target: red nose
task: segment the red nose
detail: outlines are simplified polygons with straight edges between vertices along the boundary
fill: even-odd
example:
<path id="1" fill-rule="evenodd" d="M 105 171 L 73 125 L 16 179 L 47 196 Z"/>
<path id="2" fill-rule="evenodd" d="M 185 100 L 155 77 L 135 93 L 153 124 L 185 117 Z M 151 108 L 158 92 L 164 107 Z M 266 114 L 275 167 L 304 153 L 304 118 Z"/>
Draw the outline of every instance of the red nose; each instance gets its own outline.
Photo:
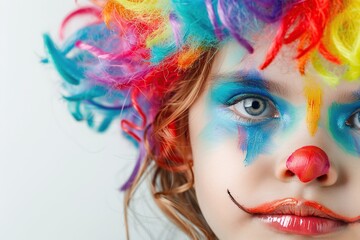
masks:
<path id="1" fill-rule="evenodd" d="M 309 182 L 316 178 L 327 174 L 329 170 L 330 166 L 329 160 L 327 155 L 322 149 L 315 146 L 306 146 L 301 148 L 300 148 L 295 151 L 291 155 L 287 160 L 286 167 L 293 173 L 303 182 Z"/>

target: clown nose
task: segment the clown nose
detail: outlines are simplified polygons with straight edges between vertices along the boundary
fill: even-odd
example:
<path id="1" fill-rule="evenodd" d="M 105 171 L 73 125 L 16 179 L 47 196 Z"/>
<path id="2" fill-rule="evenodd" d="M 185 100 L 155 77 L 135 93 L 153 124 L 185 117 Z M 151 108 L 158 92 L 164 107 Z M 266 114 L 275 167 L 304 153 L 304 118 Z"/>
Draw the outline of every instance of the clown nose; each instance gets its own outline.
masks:
<path id="1" fill-rule="evenodd" d="M 306 146 L 295 150 L 287 160 L 286 165 L 287 169 L 296 175 L 300 180 L 305 183 L 324 175 L 328 173 L 330 165 L 327 154 L 320 148 L 315 146 Z"/>

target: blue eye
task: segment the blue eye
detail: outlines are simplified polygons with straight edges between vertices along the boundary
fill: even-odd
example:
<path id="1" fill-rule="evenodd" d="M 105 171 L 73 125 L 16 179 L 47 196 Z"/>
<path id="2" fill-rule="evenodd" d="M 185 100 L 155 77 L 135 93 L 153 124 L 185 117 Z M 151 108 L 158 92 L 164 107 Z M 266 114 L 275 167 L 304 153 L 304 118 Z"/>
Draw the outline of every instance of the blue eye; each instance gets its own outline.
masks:
<path id="1" fill-rule="evenodd" d="M 247 95 L 243 96 L 240 96 L 234 101 L 229 108 L 235 113 L 237 117 L 240 121 L 251 122 L 260 122 L 265 120 L 279 117 L 279 113 L 272 101 L 268 99 L 261 96 L 255 95 Z"/>
<path id="2" fill-rule="evenodd" d="M 243 100 L 242 99 L 240 106 L 240 112 L 243 108 L 249 115 L 254 116 L 258 116 L 262 114 L 263 114 L 267 107 L 267 102 L 261 99 L 257 98 L 247 98 Z M 234 107 L 239 107 L 237 103 Z"/>
<path id="3" fill-rule="evenodd" d="M 346 125 L 357 130 L 360 130 L 360 111 L 353 113 L 348 119 L 346 122 Z"/>

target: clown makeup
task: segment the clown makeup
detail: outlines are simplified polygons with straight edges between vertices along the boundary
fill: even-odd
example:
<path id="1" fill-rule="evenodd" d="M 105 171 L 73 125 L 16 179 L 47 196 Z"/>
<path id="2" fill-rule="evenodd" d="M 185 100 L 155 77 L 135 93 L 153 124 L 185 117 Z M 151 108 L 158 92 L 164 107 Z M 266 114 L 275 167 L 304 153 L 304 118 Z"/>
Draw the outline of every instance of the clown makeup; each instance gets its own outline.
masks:
<path id="1" fill-rule="evenodd" d="M 255 72 L 240 72 L 232 74 L 214 76 L 213 85 L 209 95 L 207 110 L 210 110 L 210 119 L 212 119 L 210 126 L 215 126 L 220 130 L 215 133 L 214 139 L 222 135 L 228 137 L 234 134 L 238 137 L 238 143 L 241 150 L 246 152 L 245 165 L 249 164 L 255 159 L 257 155 L 267 150 L 268 145 L 272 135 L 277 131 L 289 128 L 295 113 L 290 112 L 293 108 L 290 103 L 281 98 L 274 95 L 270 92 L 275 92 L 280 93 L 284 91 L 281 88 L 262 78 L 259 73 Z M 206 129 L 202 132 L 205 136 L 214 133 L 210 129 Z M 248 144 L 255 141 L 259 144 L 254 145 Z M 226 131 L 221 133 L 221 129 Z M 219 108 L 216 106 L 223 106 Z"/>
<path id="2" fill-rule="evenodd" d="M 360 235 L 360 194 L 358 190 L 360 163 L 360 100 L 356 93 L 360 88 L 360 83 L 341 82 L 337 87 L 330 87 L 315 73 L 299 74 L 294 60 L 286 54 L 289 50 L 285 48 L 277 59 L 266 69 L 260 71 L 258 67 L 262 62 L 268 46 L 264 43 L 258 44 L 253 55 L 231 50 L 232 43 L 227 43 L 218 53 L 208 79 L 206 89 L 190 109 L 189 118 L 190 137 L 194 164 L 195 188 L 198 201 L 203 214 L 208 223 L 219 239 L 300 239 L 315 237 L 330 239 L 358 239 Z"/>
<path id="3" fill-rule="evenodd" d="M 86 121 L 89 127 L 101 132 L 106 130 L 113 121 L 121 121 L 121 128 L 125 135 L 135 142 L 139 155 L 131 175 L 121 189 L 126 191 L 125 202 L 130 203 L 141 182 L 148 176 L 152 179 L 151 188 L 152 197 L 167 217 L 192 239 L 205 238 L 214 240 L 214 233 L 221 239 L 301 239 L 313 237 L 327 239 L 360 239 L 360 194 L 358 190 L 360 179 L 360 78 L 360 1 L 308 0 L 304 1 L 236 0 L 154 1 L 106 0 L 93 2 L 97 6 L 81 7 L 68 15 L 61 26 L 60 35 L 65 38 L 61 47 L 57 47 L 49 35 L 44 34 L 44 41 L 49 57 L 42 62 L 52 62 L 64 80 L 65 99 L 68 103 L 71 114 L 79 121 Z M 78 16 L 86 20 L 70 37 L 66 34 Z"/>
<path id="4" fill-rule="evenodd" d="M 359 114 L 360 108 L 360 99 L 352 103 L 333 103 L 329 110 L 329 125 L 330 131 L 333 137 L 337 142 L 343 149 L 345 151 L 350 153 L 355 156 L 360 156 L 360 118 Z"/>

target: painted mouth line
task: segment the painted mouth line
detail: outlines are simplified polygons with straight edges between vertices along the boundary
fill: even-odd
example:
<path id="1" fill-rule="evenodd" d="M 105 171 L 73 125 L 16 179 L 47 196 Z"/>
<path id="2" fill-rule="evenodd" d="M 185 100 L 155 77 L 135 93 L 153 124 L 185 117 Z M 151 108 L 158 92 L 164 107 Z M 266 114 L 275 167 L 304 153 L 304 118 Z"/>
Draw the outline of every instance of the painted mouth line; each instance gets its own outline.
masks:
<path id="1" fill-rule="evenodd" d="M 299 217 L 314 217 L 327 219 L 331 220 L 338 221 L 348 224 L 355 223 L 360 221 L 360 216 L 355 217 L 351 218 L 336 213 L 322 205 L 316 202 L 312 201 L 308 201 L 300 200 L 293 198 L 286 198 L 265 203 L 255 207 L 251 208 L 245 207 L 238 203 L 235 199 L 231 194 L 229 190 L 226 190 L 230 198 L 236 206 L 245 212 L 251 215 L 265 215 L 269 216 L 274 215 L 293 215 Z"/>

